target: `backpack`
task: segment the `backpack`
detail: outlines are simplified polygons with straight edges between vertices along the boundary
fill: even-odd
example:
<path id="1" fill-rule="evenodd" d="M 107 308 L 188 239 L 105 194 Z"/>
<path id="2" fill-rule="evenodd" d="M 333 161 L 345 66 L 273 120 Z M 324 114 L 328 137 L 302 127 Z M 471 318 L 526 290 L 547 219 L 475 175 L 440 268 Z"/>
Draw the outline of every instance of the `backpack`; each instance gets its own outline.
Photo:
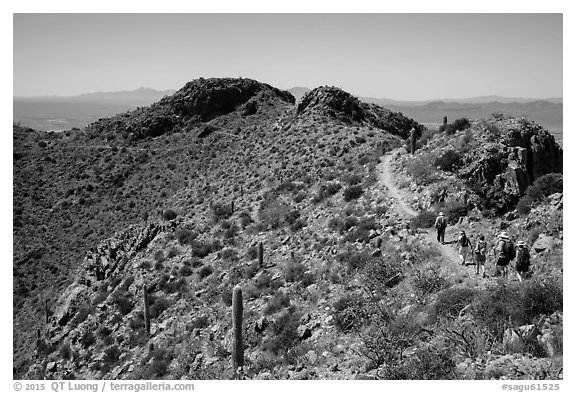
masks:
<path id="1" fill-rule="evenodd" d="M 478 241 L 477 245 L 475 249 L 475 253 L 478 255 L 484 255 L 486 254 L 487 242 L 485 241 Z"/>
<path id="2" fill-rule="evenodd" d="M 465 247 L 470 245 L 470 242 L 466 236 L 467 235 L 462 235 L 458 240 L 458 245 L 461 247 Z"/>
<path id="3" fill-rule="evenodd" d="M 503 240 L 504 244 L 503 245 L 503 254 L 506 260 L 511 261 L 514 259 L 515 255 L 515 251 L 514 246 L 512 242 L 508 240 Z"/>
<path id="4" fill-rule="evenodd" d="M 441 229 L 446 227 L 446 221 L 445 217 L 439 215 L 436 221 L 436 228 L 437 228 Z"/>
<path id="5" fill-rule="evenodd" d="M 529 253 L 527 249 L 521 246 L 518 250 L 517 257 L 517 261 L 516 263 L 518 267 L 527 269 L 530 265 L 530 258 Z"/>

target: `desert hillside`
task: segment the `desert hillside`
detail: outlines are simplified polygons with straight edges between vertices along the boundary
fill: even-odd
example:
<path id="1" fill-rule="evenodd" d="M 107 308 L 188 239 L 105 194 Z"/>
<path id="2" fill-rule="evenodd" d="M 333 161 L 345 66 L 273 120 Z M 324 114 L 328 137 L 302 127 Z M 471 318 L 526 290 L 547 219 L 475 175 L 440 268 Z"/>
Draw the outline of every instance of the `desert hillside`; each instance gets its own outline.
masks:
<path id="1" fill-rule="evenodd" d="M 363 102 L 336 87 L 320 87 L 306 93 L 297 103 L 292 94 L 250 79 L 198 79 L 152 105 L 93 123 L 84 129 L 52 134 L 14 126 L 14 324 L 14 377 L 30 379 L 380 379 L 562 379 L 562 255 L 563 243 L 562 150 L 545 129 L 523 118 L 459 119 L 438 129 L 428 129 L 400 113 Z M 476 274 L 473 266 L 460 266 L 455 240 L 461 229 L 475 242 L 484 233 L 491 249 L 499 232 L 506 231 L 514 241 L 524 240 L 530 248 L 533 277 L 519 283 L 512 267 L 509 279 L 494 277 L 494 257 L 487 259 L 488 278 Z M 244 366 L 239 376 L 233 368 L 233 288 L 242 289 Z M 437 243 L 432 223 L 440 210 L 448 217 L 447 244 Z"/>

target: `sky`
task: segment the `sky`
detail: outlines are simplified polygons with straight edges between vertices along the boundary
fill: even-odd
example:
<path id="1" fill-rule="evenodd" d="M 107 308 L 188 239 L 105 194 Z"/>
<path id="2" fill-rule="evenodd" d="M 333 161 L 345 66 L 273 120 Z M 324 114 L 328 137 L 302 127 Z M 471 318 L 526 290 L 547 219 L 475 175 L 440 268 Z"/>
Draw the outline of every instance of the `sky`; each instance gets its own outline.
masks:
<path id="1" fill-rule="evenodd" d="M 357 96 L 412 100 L 438 98 L 462 98 L 489 95 L 537 98 L 562 97 L 562 14 L 13 14 L 13 95 L 18 96 L 57 95 L 75 95 L 89 92 L 127 90 L 148 87 L 160 90 L 181 88 L 187 81 L 202 77 L 248 77 L 285 89 L 300 86 L 312 88 L 323 85 L 337 86 Z"/>

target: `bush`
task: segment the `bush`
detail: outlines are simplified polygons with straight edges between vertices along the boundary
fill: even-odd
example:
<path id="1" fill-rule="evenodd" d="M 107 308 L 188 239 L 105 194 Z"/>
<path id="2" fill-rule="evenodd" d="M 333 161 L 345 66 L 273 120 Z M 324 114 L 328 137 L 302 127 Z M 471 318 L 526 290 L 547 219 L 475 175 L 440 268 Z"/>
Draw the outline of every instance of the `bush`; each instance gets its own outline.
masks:
<path id="1" fill-rule="evenodd" d="M 170 304 L 169 300 L 166 298 L 162 296 L 160 297 L 150 296 L 150 317 L 153 318 L 158 318 L 165 310 L 169 308 Z"/>
<path id="2" fill-rule="evenodd" d="M 472 303 L 479 294 L 478 290 L 470 288 L 449 288 L 439 293 L 439 294 L 433 307 L 433 314 L 436 319 L 441 318 L 448 318 L 452 319 L 458 317 L 459 312 L 466 306 Z"/>
<path id="3" fill-rule="evenodd" d="M 277 292 L 272 298 L 268 300 L 263 311 L 264 315 L 270 315 L 276 313 L 286 307 L 290 306 L 290 302 L 289 298 L 285 294 L 281 292 Z"/>
<path id="4" fill-rule="evenodd" d="M 388 380 L 446 380 L 457 379 L 456 365 L 451 356 L 450 352 L 444 349 L 439 349 L 431 347 L 418 350 L 415 354 L 402 362 L 391 364 L 384 368 L 381 377 Z"/>
<path id="5" fill-rule="evenodd" d="M 263 226 L 267 229 L 276 229 L 280 227 L 284 224 L 286 215 L 288 212 L 289 206 L 284 202 L 276 196 L 269 196 L 262 201 L 259 208 L 258 213 L 258 217 Z"/>
<path id="6" fill-rule="evenodd" d="M 360 197 L 363 193 L 362 187 L 359 185 L 354 185 L 356 186 L 351 186 L 345 189 L 344 192 L 344 200 L 348 202 L 354 199 L 356 199 Z"/>
<path id="7" fill-rule="evenodd" d="M 436 203 L 434 207 L 436 211 L 442 211 L 447 219 L 449 224 L 456 224 L 460 217 L 467 216 L 468 212 L 468 206 L 464 203 L 458 200 L 454 200 L 452 201 L 442 202 Z"/>
<path id="8" fill-rule="evenodd" d="M 198 234 L 187 229 L 181 229 L 176 232 L 176 236 L 180 244 L 183 245 L 191 244 L 193 240 L 197 238 Z"/>
<path id="9" fill-rule="evenodd" d="M 302 276 L 305 270 L 305 266 L 302 263 L 295 261 L 290 260 L 285 263 L 284 271 L 285 275 L 285 280 L 288 282 L 294 282 L 299 280 Z"/>
<path id="10" fill-rule="evenodd" d="M 525 204 L 531 203 L 535 201 L 537 202 L 542 200 L 550 195 L 563 192 L 563 175 L 556 173 L 551 173 L 542 176 L 536 179 L 533 184 L 529 186 L 526 190 L 525 195 L 522 199 L 526 198 Z"/>
<path id="11" fill-rule="evenodd" d="M 271 322 L 268 328 L 270 333 L 264 340 L 262 346 L 264 350 L 273 353 L 274 355 L 285 354 L 294 346 L 298 338 L 298 333 L 297 329 L 300 323 L 300 315 L 296 311 L 295 306 L 291 306 L 276 320 Z"/>
<path id="12" fill-rule="evenodd" d="M 424 304 L 430 296 L 441 290 L 446 284 L 446 280 L 441 276 L 437 267 L 431 266 L 425 269 L 416 269 L 412 278 L 412 284 L 416 298 L 420 303 Z"/>
<path id="13" fill-rule="evenodd" d="M 211 205 L 211 209 L 213 213 L 214 217 L 214 220 L 217 222 L 221 220 L 230 218 L 231 217 L 233 213 L 231 204 L 230 204 L 215 203 Z"/>
<path id="14" fill-rule="evenodd" d="M 446 128 L 445 129 L 446 134 L 449 135 L 453 135 L 455 132 L 464 130 L 469 129 L 471 125 L 470 121 L 466 118 L 461 118 L 456 120 L 452 123 L 448 124 Z"/>
<path id="15" fill-rule="evenodd" d="M 211 274 L 213 273 L 213 269 L 210 265 L 206 265 L 202 267 L 199 272 L 200 279 L 203 279 L 207 277 Z"/>
<path id="16" fill-rule="evenodd" d="M 434 160 L 434 165 L 439 167 L 441 170 L 446 171 L 454 172 L 458 167 L 461 163 L 461 158 L 460 154 L 456 151 L 452 149 L 444 150 L 441 155 Z"/>
<path id="17" fill-rule="evenodd" d="M 122 315 L 126 315 L 131 312 L 134 307 L 133 302 L 129 298 L 129 294 L 125 289 L 121 289 L 114 292 L 111 298 L 112 303 L 117 306 Z"/>
<path id="18" fill-rule="evenodd" d="M 436 213 L 429 210 L 423 210 L 418 213 L 418 215 L 410 219 L 410 226 L 412 229 L 421 228 L 430 228 L 434 225 L 436 217 Z"/>
<path id="19" fill-rule="evenodd" d="M 340 183 L 334 182 L 327 182 L 329 183 L 325 183 L 321 184 L 317 192 L 317 193 L 313 199 L 313 202 L 318 203 L 327 198 L 331 197 L 331 196 L 336 194 L 341 188 L 342 187 Z"/>
<path id="20" fill-rule="evenodd" d="M 164 220 L 168 220 L 169 221 L 173 220 L 177 217 L 177 213 L 173 210 L 169 209 L 162 211 L 162 216 Z"/>
<path id="21" fill-rule="evenodd" d="M 348 333 L 352 331 L 359 331 L 364 324 L 365 320 L 368 316 L 364 307 L 366 302 L 361 294 L 346 294 L 338 299 L 333 305 L 333 310 L 332 315 L 334 319 L 335 326 L 344 333 Z"/>

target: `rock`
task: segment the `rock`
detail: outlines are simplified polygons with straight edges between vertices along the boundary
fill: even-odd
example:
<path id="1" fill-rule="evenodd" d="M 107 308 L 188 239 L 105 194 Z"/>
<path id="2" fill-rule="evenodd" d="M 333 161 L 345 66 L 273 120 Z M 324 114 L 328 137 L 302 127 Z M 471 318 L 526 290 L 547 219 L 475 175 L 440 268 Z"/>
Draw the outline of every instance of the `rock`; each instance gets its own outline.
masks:
<path id="1" fill-rule="evenodd" d="M 377 250 L 373 250 L 371 254 L 372 257 L 378 257 L 382 256 L 382 251 L 379 249 L 375 249 Z"/>
<path id="2" fill-rule="evenodd" d="M 312 329 L 309 327 L 305 325 L 299 325 L 297 329 L 299 340 L 303 341 L 311 337 L 312 335 Z"/>
<path id="3" fill-rule="evenodd" d="M 268 319 L 264 316 L 263 316 L 257 320 L 255 324 L 255 329 L 256 333 L 260 334 L 260 333 L 264 332 L 264 331 L 269 324 L 269 323 Z"/>
<path id="4" fill-rule="evenodd" d="M 549 251 L 553 248 L 554 244 L 554 238 L 548 235 L 541 233 L 537 239 L 534 243 L 531 250 L 532 252 L 539 253 L 547 251 Z"/>
<path id="5" fill-rule="evenodd" d="M 57 367 L 56 362 L 52 361 L 53 362 L 49 362 L 46 367 L 46 371 L 51 372 L 56 372 Z"/>
<path id="6" fill-rule="evenodd" d="M 518 216 L 517 214 L 513 212 L 510 212 L 505 215 L 505 220 L 508 221 L 512 221 L 518 218 Z"/>
<path id="7" fill-rule="evenodd" d="M 316 362 L 318 357 L 315 351 L 313 350 L 311 350 L 306 353 L 306 358 L 310 364 L 310 365 L 314 365 Z"/>
<path id="8" fill-rule="evenodd" d="M 325 318 L 324 323 L 327 325 L 331 325 L 334 321 L 334 317 L 331 315 L 329 315 L 329 316 Z"/>

